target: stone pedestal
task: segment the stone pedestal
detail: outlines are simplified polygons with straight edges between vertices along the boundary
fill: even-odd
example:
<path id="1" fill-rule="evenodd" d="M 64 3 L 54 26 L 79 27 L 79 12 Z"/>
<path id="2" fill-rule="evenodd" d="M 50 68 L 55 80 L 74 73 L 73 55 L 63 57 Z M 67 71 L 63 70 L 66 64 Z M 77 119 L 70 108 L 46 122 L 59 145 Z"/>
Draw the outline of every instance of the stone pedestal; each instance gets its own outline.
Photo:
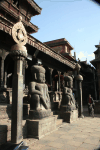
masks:
<path id="1" fill-rule="evenodd" d="M 29 113 L 29 119 L 43 119 L 43 118 L 51 116 L 51 109 L 47 109 L 49 110 L 30 110 Z"/>
<path id="2" fill-rule="evenodd" d="M 77 120 L 78 118 L 78 110 L 76 109 L 77 110 L 65 111 L 67 110 L 67 106 L 61 106 L 60 114 L 60 118 L 62 118 L 64 122 L 72 123 L 72 122 Z"/>
<path id="3" fill-rule="evenodd" d="M 39 139 L 48 134 L 51 133 L 56 130 L 56 120 L 55 116 L 49 116 L 51 117 L 47 117 L 42 119 L 36 120 L 32 120 L 28 119 L 27 122 L 27 134 L 28 138 L 35 138 Z"/>

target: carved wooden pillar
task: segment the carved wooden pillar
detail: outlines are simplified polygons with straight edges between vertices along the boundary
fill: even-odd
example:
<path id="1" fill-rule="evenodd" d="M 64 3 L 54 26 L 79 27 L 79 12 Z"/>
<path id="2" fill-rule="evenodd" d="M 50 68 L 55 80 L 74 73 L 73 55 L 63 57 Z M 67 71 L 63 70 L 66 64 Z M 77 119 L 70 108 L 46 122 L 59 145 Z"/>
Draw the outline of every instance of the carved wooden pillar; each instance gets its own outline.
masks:
<path id="1" fill-rule="evenodd" d="M 7 71 L 5 71 L 4 82 L 4 87 L 7 88 Z"/>
<path id="2" fill-rule="evenodd" d="M 62 91 L 60 89 L 60 77 L 61 73 L 62 72 L 58 71 L 58 91 Z"/>
<path id="3" fill-rule="evenodd" d="M 23 64 L 23 68 L 22 72 L 23 76 L 23 89 L 25 89 L 25 67 L 26 61 L 24 59 Z"/>
<path id="4" fill-rule="evenodd" d="M 97 65 L 97 72 L 98 84 L 98 88 L 99 92 L 98 90 L 99 96 L 99 101 L 100 99 L 100 62 L 98 62 Z"/>
<path id="5" fill-rule="evenodd" d="M 1 58 L 0 67 L 0 86 L 1 88 L 4 87 L 4 58 Z"/>
<path id="6" fill-rule="evenodd" d="M 51 91 L 53 91 L 53 83 L 51 82 L 53 82 L 52 78 L 52 74 L 53 70 L 52 68 L 49 68 L 50 72 L 50 81 Z"/>

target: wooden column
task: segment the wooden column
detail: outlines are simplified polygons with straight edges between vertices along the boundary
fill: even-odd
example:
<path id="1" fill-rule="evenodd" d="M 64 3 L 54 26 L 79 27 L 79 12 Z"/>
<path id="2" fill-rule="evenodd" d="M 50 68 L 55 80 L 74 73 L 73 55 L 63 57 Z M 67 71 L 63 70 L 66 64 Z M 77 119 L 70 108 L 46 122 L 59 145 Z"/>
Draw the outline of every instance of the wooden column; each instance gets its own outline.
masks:
<path id="1" fill-rule="evenodd" d="M 96 85 L 95 74 L 95 70 L 93 69 L 94 82 L 95 95 L 95 100 L 97 100 L 97 96 Z"/>
<path id="2" fill-rule="evenodd" d="M 61 73 L 62 72 L 58 71 L 58 78 L 59 76 L 58 85 L 58 91 L 60 92 L 61 91 L 60 88 L 60 77 Z"/>
<path id="3" fill-rule="evenodd" d="M 51 91 L 53 91 L 53 83 L 51 82 L 53 82 L 52 78 L 52 74 L 53 70 L 52 68 L 49 68 L 50 72 L 50 81 Z"/>
<path id="4" fill-rule="evenodd" d="M 7 71 L 5 71 L 4 80 L 4 87 L 7 88 Z"/>
<path id="5" fill-rule="evenodd" d="M 99 101 L 100 99 L 100 61 L 97 65 L 97 71 L 98 83 L 98 88 L 99 92 L 98 90 L 99 96 Z"/>
<path id="6" fill-rule="evenodd" d="M 4 60 L 5 59 L 1 58 L 0 67 L 0 87 L 3 88 L 4 86 Z"/>

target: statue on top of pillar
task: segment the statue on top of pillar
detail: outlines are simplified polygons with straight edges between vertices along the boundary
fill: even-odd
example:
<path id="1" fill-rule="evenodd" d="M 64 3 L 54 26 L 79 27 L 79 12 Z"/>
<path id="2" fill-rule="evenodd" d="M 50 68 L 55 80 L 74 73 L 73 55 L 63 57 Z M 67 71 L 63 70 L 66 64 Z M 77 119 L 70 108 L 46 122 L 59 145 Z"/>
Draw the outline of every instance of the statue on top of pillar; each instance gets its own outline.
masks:
<path id="1" fill-rule="evenodd" d="M 30 109 L 31 109 L 29 113 L 30 120 L 31 119 L 39 119 L 49 116 L 51 112 L 50 105 L 50 100 L 48 92 L 48 87 L 46 83 L 45 85 L 45 70 L 42 66 L 34 65 L 31 68 L 32 75 L 32 79 L 33 81 L 29 83 L 29 94 L 31 95 L 30 102 Z"/>
<path id="2" fill-rule="evenodd" d="M 63 105 L 68 106 L 66 107 L 67 111 L 75 110 L 76 108 L 76 103 L 75 99 L 73 95 L 72 88 L 73 90 L 73 77 L 69 76 L 65 76 L 64 78 L 65 82 L 65 86 L 63 90 L 62 104 Z"/>

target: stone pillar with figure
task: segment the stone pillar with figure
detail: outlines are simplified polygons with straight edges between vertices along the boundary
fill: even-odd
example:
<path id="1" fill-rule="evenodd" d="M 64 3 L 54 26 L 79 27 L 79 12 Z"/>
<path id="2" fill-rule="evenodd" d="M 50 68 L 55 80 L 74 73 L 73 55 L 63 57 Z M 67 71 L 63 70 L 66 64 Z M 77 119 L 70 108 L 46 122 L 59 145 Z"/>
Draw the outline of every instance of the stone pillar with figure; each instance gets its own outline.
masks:
<path id="1" fill-rule="evenodd" d="M 38 65 L 34 65 L 31 67 L 32 77 L 32 82 L 29 83 L 29 93 L 31 96 L 30 100 L 30 104 L 29 119 L 27 121 L 27 127 L 28 137 L 34 137 L 39 139 L 40 138 L 46 134 L 50 132 L 55 130 L 56 128 L 55 117 L 51 116 L 51 108 L 50 99 L 48 91 L 48 87 L 46 83 L 45 85 L 45 70 L 42 66 Z"/>
<path id="2" fill-rule="evenodd" d="M 27 35 L 24 27 L 21 21 L 22 19 L 20 16 L 18 23 L 15 24 L 12 29 L 12 36 L 16 44 L 11 47 L 10 55 L 14 60 L 14 70 L 12 90 L 12 112 L 11 129 L 11 142 L 16 144 L 21 142 L 23 137 L 22 132 L 22 124 L 23 108 L 23 76 L 22 72 L 23 68 L 23 62 L 24 60 L 27 56 L 27 51 L 25 46 L 24 46 L 27 42 Z"/>
<path id="3" fill-rule="evenodd" d="M 78 103 L 78 113 L 79 117 L 83 118 L 84 117 L 83 114 L 83 107 L 82 94 L 82 84 L 83 78 L 79 73 L 81 67 L 77 62 L 76 67 L 76 68 L 78 75 L 76 76 L 77 84 L 77 91 L 78 95 L 77 99 Z"/>

